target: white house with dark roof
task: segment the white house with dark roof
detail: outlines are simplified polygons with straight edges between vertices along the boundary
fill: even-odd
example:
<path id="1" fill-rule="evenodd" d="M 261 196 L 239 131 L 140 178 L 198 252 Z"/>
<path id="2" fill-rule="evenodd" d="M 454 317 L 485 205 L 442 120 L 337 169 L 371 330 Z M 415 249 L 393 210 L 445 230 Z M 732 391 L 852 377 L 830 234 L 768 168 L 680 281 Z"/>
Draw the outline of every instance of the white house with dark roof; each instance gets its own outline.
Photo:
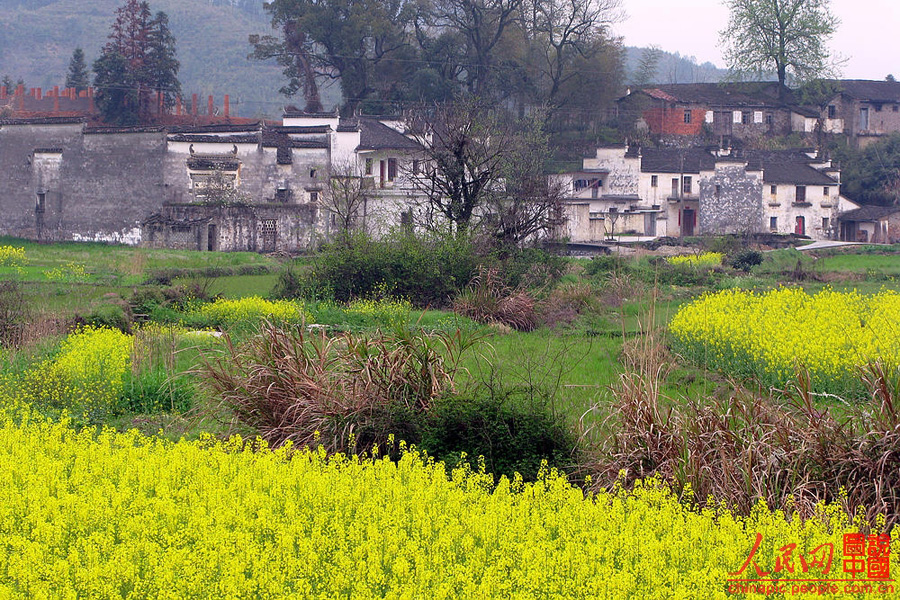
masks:
<path id="1" fill-rule="evenodd" d="M 821 161 L 802 151 L 747 152 L 743 154 L 715 152 L 700 148 L 627 148 L 619 146 L 599 148 L 596 156 L 584 159 L 584 169 L 555 177 L 569 185 L 566 234 L 572 242 L 596 242 L 620 235 L 659 236 L 685 236 L 753 232 L 792 233 L 818 239 L 837 238 L 837 217 L 840 212 L 854 209 L 856 205 L 840 194 L 839 172 L 827 161 Z"/>

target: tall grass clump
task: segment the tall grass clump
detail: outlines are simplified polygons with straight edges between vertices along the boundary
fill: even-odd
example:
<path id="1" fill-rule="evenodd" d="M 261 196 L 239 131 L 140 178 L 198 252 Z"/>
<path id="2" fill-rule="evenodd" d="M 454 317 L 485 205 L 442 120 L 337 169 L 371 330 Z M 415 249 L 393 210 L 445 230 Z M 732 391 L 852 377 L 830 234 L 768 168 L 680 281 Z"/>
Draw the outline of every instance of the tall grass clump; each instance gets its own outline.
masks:
<path id="1" fill-rule="evenodd" d="M 505 283 L 498 268 L 479 266 L 478 273 L 472 279 L 467 288 L 455 297 L 452 305 L 454 312 L 482 323 L 500 323 L 521 331 L 531 331 L 538 325 L 534 298 L 525 290 L 513 290 Z"/>
<path id="2" fill-rule="evenodd" d="M 415 332 L 403 329 L 357 335 L 346 333 L 332 337 L 309 334 L 298 328 L 284 328 L 266 321 L 258 334 L 237 345 L 226 335 L 226 349 L 220 355 L 208 354 L 198 371 L 219 402 L 212 411 L 231 419 L 231 425 L 249 427 L 274 447 L 289 442 L 299 445 L 323 444 L 329 451 L 345 451 L 353 447 L 366 448 L 385 442 L 389 434 L 403 435 L 409 427 L 415 427 L 416 417 L 428 411 L 436 399 L 451 389 L 461 355 L 475 340 L 459 331 L 455 334 Z"/>

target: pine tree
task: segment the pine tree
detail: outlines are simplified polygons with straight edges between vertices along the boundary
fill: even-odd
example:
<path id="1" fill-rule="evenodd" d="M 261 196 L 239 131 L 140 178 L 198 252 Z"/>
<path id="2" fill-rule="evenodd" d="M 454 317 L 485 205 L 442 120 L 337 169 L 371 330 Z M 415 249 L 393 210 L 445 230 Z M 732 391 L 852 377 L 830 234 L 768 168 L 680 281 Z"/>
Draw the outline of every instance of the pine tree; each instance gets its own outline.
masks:
<path id="1" fill-rule="evenodd" d="M 119 10 L 107 43 L 101 51 L 101 56 L 94 64 L 97 104 L 105 121 L 123 125 L 149 121 L 152 117 L 153 92 L 163 92 L 164 106 L 171 106 L 181 89 L 176 75 L 180 64 L 175 57 L 175 41 L 168 27 L 168 17 L 161 11 L 152 19 L 148 1 L 128 0 Z"/>
<path id="2" fill-rule="evenodd" d="M 90 84 L 90 80 L 85 60 L 84 51 L 80 48 L 76 48 L 73 53 L 72 57 L 69 64 L 65 85 L 68 88 L 74 88 L 79 92 L 87 89 Z"/>
<path id="3" fill-rule="evenodd" d="M 156 13 L 149 26 L 147 51 L 145 59 L 145 74 L 148 85 L 152 90 L 161 94 L 163 107 L 168 108 L 174 105 L 176 99 L 181 93 L 181 87 L 177 76 L 180 64 L 176 57 L 176 48 L 175 39 L 169 28 L 168 15 L 161 11 Z"/>

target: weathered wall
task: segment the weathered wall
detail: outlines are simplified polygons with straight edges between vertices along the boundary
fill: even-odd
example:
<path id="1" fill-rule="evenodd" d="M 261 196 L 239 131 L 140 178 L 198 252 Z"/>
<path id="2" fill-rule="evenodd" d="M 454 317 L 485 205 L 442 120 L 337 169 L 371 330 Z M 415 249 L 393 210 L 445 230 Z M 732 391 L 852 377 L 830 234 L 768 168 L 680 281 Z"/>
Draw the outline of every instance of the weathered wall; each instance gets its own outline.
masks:
<path id="1" fill-rule="evenodd" d="M 166 140 L 161 132 L 121 134 L 83 134 L 82 123 L 46 124 L 3 124 L 0 128 L 0 233 L 23 237 L 53 240 L 91 239 L 136 243 L 141 220 L 163 204 L 162 162 Z M 39 191 L 44 193 L 44 211 L 36 210 Z"/>
<path id="2" fill-rule="evenodd" d="M 763 214 L 761 205 L 762 191 L 762 178 L 760 172 L 747 172 L 745 163 L 737 162 L 719 162 L 711 175 L 704 176 L 700 178 L 699 221 L 699 230 L 701 234 L 715 234 L 756 232 L 761 230 Z"/>

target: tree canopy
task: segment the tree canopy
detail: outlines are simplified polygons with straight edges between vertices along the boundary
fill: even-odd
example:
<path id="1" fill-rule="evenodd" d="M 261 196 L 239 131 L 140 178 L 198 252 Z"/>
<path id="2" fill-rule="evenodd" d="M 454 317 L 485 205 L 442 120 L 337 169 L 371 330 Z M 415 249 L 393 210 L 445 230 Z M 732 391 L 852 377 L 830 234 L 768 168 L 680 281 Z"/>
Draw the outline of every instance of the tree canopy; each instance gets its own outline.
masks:
<path id="1" fill-rule="evenodd" d="M 251 36 L 255 59 L 277 59 L 289 83 L 281 90 L 288 95 L 303 92 L 309 111 L 320 109 L 319 86 L 329 79 L 340 81 L 344 112 L 395 112 L 401 107 L 448 101 L 467 95 L 520 108 L 547 107 L 548 113 L 574 102 L 584 90 L 617 90 L 624 70 L 620 42 L 609 34 L 608 25 L 618 18 L 619 0 L 275 0 L 265 4 L 276 34 Z"/>
<path id="2" fill-rule="evenodd" d="M 839 24 L 839 20 L 829 11 L 829 0 L 724 0 L 731 13 L 727 28 L 720 33 L 721 43 L 724 47 L 727 66 L 735 73 L 752 73 L 758 76 L 768 73 L 775 73 L 783 91 L 787 82 L 800 83 L 817 78 L 835 76 L 836 66 L 826 44 Z"/>

